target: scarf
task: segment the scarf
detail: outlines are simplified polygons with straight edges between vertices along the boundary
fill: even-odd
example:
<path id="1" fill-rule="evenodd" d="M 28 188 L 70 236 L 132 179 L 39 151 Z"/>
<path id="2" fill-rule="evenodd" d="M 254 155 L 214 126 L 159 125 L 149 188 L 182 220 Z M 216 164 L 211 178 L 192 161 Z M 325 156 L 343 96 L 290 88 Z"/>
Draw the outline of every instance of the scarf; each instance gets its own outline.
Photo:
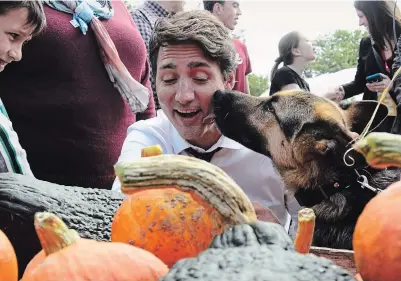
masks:
<path id="1" fill-rule="evenodd" d="M 104 26 L 99 19 L 110 19 L 114 14 L 110 1 L 90 0 L 69 0 L 65 1 L 45 0 L 44 2 L 50 7 L 59 11 L 72 14 L 73 16 L 71 23 L 75 28 L 79 27 L 82 33 L 86 35 L 89 26 L 91 27 L 97 40 L 101 57 L 109 77 L 114 86 L 129 105 L 131 109 L 134 113 L 145 111 L 149 102 L 149 93 L 147 88 L 133 78 L 121 60 L 117 50 L 110 36 Z"/>

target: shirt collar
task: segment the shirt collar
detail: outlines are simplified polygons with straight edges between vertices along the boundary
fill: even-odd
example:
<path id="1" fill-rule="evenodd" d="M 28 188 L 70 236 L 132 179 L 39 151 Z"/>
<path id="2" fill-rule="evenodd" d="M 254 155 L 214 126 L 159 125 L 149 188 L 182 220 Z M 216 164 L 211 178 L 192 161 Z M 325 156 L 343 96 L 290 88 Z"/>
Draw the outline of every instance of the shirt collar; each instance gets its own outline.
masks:
<path id="1" fill-rule="evenodd" d="M 192 145 L 182 138 L 171 122 L 169 121 L 167 117 L 162 110 L 158 110 L 157 115 L 166 119 L 169 123 L 170 128 L 169 132 L 170 132 L 171 141 L 173 148 L 174 154 L 179 154 L 189 147 L 191 147 L 200 152 L 209 152 L 214 150 L 219 147 L 236 150 L 243 148 L 241 144 L 225 136 L 221 136 L 217 142 L 211 147 L 207 150 Z"/>
<path id="2" fill-rule="evenodd" d="M 154 1 L 146 1 L 144 4 L 147 11 L 151 12 L 158 17 L 167 17 L 169 14 L 169 12 L 157 3 Z"/>

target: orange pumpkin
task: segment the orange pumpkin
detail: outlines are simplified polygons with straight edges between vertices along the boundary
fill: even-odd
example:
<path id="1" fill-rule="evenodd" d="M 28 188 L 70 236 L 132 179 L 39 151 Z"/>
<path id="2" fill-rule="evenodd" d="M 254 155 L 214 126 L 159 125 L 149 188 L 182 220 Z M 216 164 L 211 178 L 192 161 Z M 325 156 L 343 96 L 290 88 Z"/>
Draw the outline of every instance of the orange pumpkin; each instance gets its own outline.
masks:
<path id="1" fill-rule="evenodd" d="M 221 233 L 229 226 L 239 223 L 246 223 L 256 219 L 256 215 L 252 204 L 240 188 L 222 170 L 204 161 L 191 157 L 176 155 L 161 155 L 143 158 L 127 163 L 116 164 L 116 173 L 122 185 L 122 191 L 129 195 L 123 202 L 113 218 L 111 237 L 111 241 L 127 243 L 144 249 L 154 254 L 170 267 L 183 258 L 196 256 L 208 247 L 214 236 Z"/>
<path id="2" fill-rule="evenodd" d="M 359 273 L 363 280 L 368 281 L 397 281 L 401 279 L 401 220 L 399 215 L 401 211 L 401 182 L 396 182 L 387 189 L 373 198 L 365 207 L 357 222 L 353 238 L 353 245 L 356 265 Z"/>
<path id="3" fill-rule="evenodd" d="M 152 254 L 144 250 L 121 243 L 101 242 L 79 238 L 76 231 L 68 229 L 66 225 L 56 216 L 50 213 L 37 213 L 35 216 L 35 228 L 43 248 L 43 250 L 36 255 L 28 265 L 21 281 L 41 281 L 64 280 L 91 280 L 95 281 L 99 280 L 140 281 L 156 281 L 168 273 L 168 267 Z"/>
<path id="4" fill-rule="evenodd" d="M 0 281 L 18 281 L 18 265 L 16 255 L 13 247 L 7 236 L 0 230 Z"/>
<path id="5" fill-rule="evenodd" d="M 153 189 L 141 191 L 125 199 L 116 213 L 113 220 L 111 238 L 112 242 L 121 242 L 128 243 L 147 250 L 154 254 L 170 267 L 177 261 L 186 257 L 194 257 L 200 252 L 206 249 L 215 235 L 222 233 L 222 224 L 223 220 L 219 213 L 209 204 L 205 202 L 196 194 L 183 192 L 175 187 L 169 187 L 161 189 Z"/>

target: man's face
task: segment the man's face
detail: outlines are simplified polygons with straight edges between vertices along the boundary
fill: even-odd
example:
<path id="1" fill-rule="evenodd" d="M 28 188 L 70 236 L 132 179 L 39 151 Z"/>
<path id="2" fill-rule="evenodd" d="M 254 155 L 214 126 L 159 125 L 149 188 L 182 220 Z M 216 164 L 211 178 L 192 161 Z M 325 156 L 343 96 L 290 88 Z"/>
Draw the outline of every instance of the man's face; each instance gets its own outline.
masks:
<path id="1" fill-rule="evenodd" d="M 170 1 L 170 3 L 171 3 L 169 12 L 171 12 L 176 13 L 184 10 L 185 0 L 176 0 L 174 1 Z"/>
<path id="2" fill-rule="evenodd" d="M 234 30 L 237 24 L 239 16 L 242 14 L 240 8 L 239 1 L 225 1 L 222 5 L 218 4 L 214 5 L 219 7 L 214 8 L 214 14 L 223 22 L 225 26 L 231 30 Z"/>
<path id="3" fill-rule="evenodd" d="M 218 140 L 221 135 L 214 122 L 210 122 L 209 118 L 212 113 L 211 98 L 214 92 L 219 89 L 231 89 L 234 83 L 233 74 L 230 74 L 228 79 L 224 79 L 221 71 L 217 63 L 206 58 L 200 48 L 194 44 L 172 45 L 174 46 L 161 47 L 158 55 L 157 64 L 156 85 L 159 101 L 164 112 L 182 137 L 189 142 L 200 147 L 204 148 L 213 142 Z"/>
<path id="4" fill-rule="evenodd" d="M 25 42 L 31 39 L 31 35 L 35 27 L 26 25 L 27 20 L 28 12 L 26 8 L 19 9 L 15 9 L 8 12 L 6 14 L 0 15 L 0 72 L 3 71 L 7 64 L 11 62 L 21 60 L 22 56 L 22 47 Z"/>

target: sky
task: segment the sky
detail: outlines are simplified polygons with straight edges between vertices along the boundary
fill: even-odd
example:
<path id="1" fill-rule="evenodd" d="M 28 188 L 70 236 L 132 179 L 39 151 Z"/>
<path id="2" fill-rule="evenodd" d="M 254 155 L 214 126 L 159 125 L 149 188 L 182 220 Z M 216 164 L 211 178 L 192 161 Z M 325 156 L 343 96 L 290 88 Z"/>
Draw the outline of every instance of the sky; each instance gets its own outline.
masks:
<path id="1" fill-rule="evenodd" d="M 236 29 L 243 29 L 246 40 L 246 44 L 251 61 L 253 73 L 264 75 L 269 74 L 275 60 L 278 56 L 278 43 L 282 36 L 291 31 L 297 30 L 304 34 L 311 39 L 315 39 L 317 36 L 333 32 L 338 29 L 354 30 L 359 29 L 357 16 L 353 5 L 353 1 L 347 0 L 338 1 L 328 0 L 311 0 L 307 1 L 295 0 L 275 0 L 271 1 L 251 0 L 241 0 L 240 7 L 242 12 Z M 186 9 L 197 8 L 199 1 L 191 0 L 186 5 Z"/>
<path id="2" fill-rule="evenodd" d="M 327 34 L 333 32 L 338 29 L 344 29 L 350 31 L 363 28 L 358 26 L 358 19 L 353 4 L 353 0 L 270 0 L 266 1 L 258 0 L 240 0 L 240 5 L 242 12 L 236 29 L 243 29 L 245 35 L 247 48 L 251 61 L 253 73 L 264 75 L 268 75 L 278 55 L 278 43 L 281 37 L 290 31 L 297 30 L 304 34 L 311 39 L 315 39 L 317 36 Z M 202 2 L 198 0 L 186 0 L 185 10 L 203 8 Z"/>

